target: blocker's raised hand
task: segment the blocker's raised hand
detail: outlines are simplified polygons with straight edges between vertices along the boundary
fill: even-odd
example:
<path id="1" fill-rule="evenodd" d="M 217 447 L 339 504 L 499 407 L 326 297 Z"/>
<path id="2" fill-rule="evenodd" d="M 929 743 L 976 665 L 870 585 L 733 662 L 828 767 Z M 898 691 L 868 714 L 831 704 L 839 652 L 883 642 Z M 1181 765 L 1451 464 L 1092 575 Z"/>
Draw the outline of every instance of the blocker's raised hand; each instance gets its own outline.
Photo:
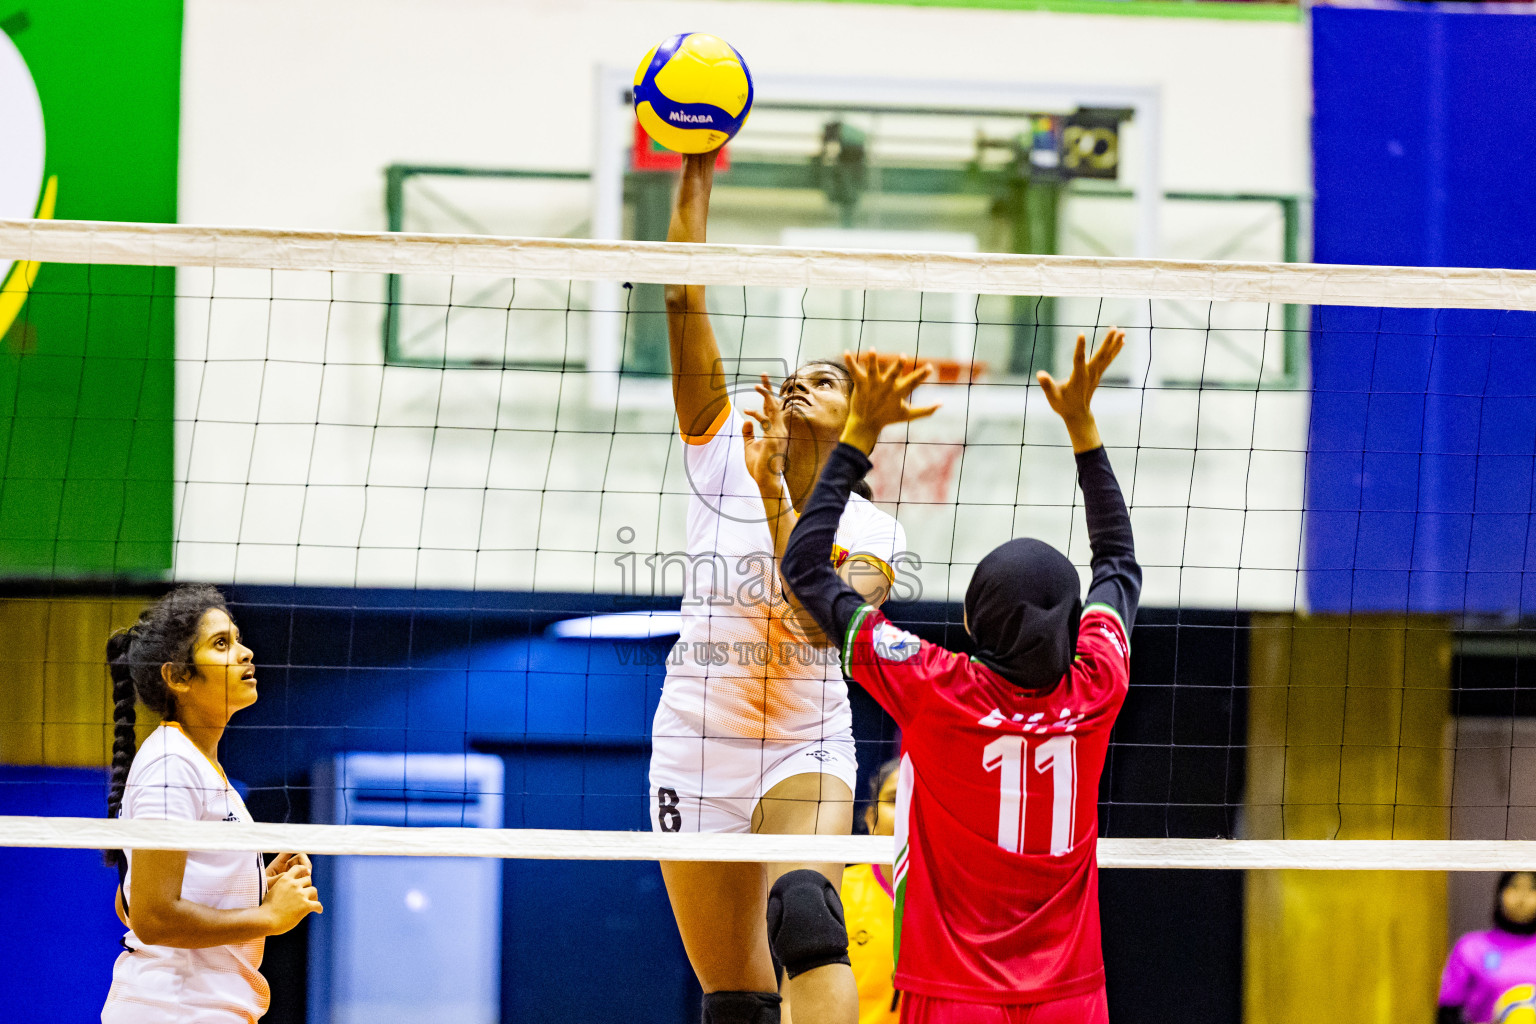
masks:
<path id="1" fill-rule="evenodd" d="M 1125 345 L 1125 334 L 1121 329 L 1110 327 L 1091 358 L 1086 358 L 1086 336 L 1080 334 L 1076 340 L 1071 374 L 1065 382 L 1059 383 L 1046 371 L 1038 371 L 1037 379 L 1054 411 L 1067 420 L 1090 414 L 1090 401 L 1106 370 Z"/>
<path id="2" fill-rule="evenodd" d="M 853 382 L 848 415 L 841 439 L 869 454 L 882 429 L 891 424 L 911 421 L 932 415 L 940 406 L 913 407 L 908 400 L 914 390 L 928 378 L 932 368 L 930 363 L 922 363 L 903 373 L 904 360 L 871 351 L 857 355 L 845 352 L 844 361 Z"/>
<path id="3" fill-rule="evenodd" d="M 1090 359 L 1086 354 L 1087 339 L 1080 333 L 1075 344 L 1071 374 L 1065 382 L 1058 382 L 1046 371 L 1038 371 L 1037 379 L 1051 407 L 1065 421 L 1076 452 L 1088 451 L 1101 445 L 1091 406 L 1091 400 L 1105 372 L 1125 345 L 1125 332 L 1112 326 L 1107 332 Z"/>

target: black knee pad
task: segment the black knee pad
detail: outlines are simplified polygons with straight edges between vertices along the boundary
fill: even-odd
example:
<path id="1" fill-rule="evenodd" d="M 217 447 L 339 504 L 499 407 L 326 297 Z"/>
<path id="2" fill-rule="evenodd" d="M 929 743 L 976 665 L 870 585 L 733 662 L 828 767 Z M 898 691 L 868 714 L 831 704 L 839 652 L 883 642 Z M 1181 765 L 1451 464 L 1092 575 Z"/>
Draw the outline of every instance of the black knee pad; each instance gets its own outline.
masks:
<path id="1" fill-rule="evenodd" d="M 787 976 L 792 979 L 805 972 L 834 963 L 849 964 L 848 939 L 843 909 L 838 891 L 825 876 L 816 870 L 800 869 L 788 873 L 777 880 L 770 891 L 767 907 L 768 936 L 772 953 L 784 966 Z"/>
<path id="2" fill-rule="evenodd" d="M 703 998 L 703 1024 L 779 1024 L 781 1017 L 780 1008 L 781 998 L 777 993 L 746 991 L 720 991 L 705 994 Z"/>

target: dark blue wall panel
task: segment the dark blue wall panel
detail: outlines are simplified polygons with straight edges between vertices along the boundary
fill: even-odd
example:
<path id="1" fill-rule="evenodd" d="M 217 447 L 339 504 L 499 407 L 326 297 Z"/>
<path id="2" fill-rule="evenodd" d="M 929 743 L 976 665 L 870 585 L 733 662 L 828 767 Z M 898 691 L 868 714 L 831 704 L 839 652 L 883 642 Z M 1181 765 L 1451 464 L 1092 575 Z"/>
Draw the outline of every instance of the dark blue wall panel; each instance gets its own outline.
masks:
<path id="1" fill-rule="evenodd" d="M 125 931 L 113 912 L 112 897 L 118 875 L 97 850 L 8 848 L 0 845 L 0 1015 L 0 1022 L 85 1022 L 98 1020 L 111 982 L 112 963 L 122 951 L 119 941 Z M 95 769 L 0 766 L 0 815 L 34 815 L 96 817 L 105 814 L 107 772 Z"/>
<path id="2" fill-rule="evenodd" d="M 1536 613 L 1536 580 L 1529 580 L 1536 444 L 1536 316 L 1526 313 L 1317 307 L 1312 322 L 1313 398 L 1307 504 L 1308 596 L 1318 611 L 1417 611 L 1507 615 Z M 1400 6 L 1313 9 L 1314 60 L 1315 258 L 1322 263 L 1536 268 L 1536 77 L 1527 72 L 1536 44 L 1536 16 L 1484 12 L 1472 6 Z"/>
<path id="3" fill-rule="evenodd" d="M 251 784 L 250 809 L 259 820 L 309 820 L 309 774 L 316 763 L 343 751 L 484 752 L 502 756 L 506 765 L 505 826 L 510 828 L 645 829 L 650 726 L 664 677 L 663 658 L 673 639 L 622 643 L 544 639 L 544 625 L 573 613 L 558 606 L 565 596 L 371 591 L 321 592 L 252 587 L 231 590 L 232 608 L 258 663 L 262 699 L 234 719 L 224 741 L 224 764 Z M 657 865 L 644 862 L 573 863 L 508 860 L 503 865 L 502 1013 L 503 1020 L 606 1019 L 659 1022 L 697 1017 L 699 993 L 671 918 Z M 280 995 L 275 984 L 270 1024 L 299 1024 L 305 999 L 298 985 Z M 598 962 L 621 983 L 572 988 L 577 966 Z M 305 950 L 295 949 L 284 981 L 302 975 Z M 610 599 L 584 595 L 587 610 Z"/>

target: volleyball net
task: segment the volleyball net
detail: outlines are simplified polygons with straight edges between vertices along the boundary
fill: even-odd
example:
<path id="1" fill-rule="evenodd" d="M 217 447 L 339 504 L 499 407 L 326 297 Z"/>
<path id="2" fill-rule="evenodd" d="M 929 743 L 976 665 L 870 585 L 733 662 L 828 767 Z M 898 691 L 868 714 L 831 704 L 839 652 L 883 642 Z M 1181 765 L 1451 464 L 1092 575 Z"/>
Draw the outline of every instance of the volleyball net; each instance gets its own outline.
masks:
<path id="1" fill-rule="evenodd" d="M 750 407 L 762 373 L 778 381 L 805 361 L 876 348 L 935 363 L 917 400 L 943 403 L 939 414 L 881 439 L 870 480 L 874 500 L 904 526 L 888 614 L 923 637 L 963 650 L 959 602 L 978 559 L 1006 538 L 1029 535 L 1055 545 L 1086 571 L 1089 553 L 1070 445 L 1032 375 L 1066 370 L 1074 337 L 1125 328 L 1129 344 L 1094 403 L 1131 514 L 1145 578 L 1129 695 L 1100 791 L 1101 864 L 1123 867 L 1501 869 L 1536 864 L 1536 804 L 1527 580 L 1536 460 L 1536 273 L 287 231 L 71 222 L 0 222 L 0 263 L 17 261 L 2 299 L 7 442 L 0 468 L 0 545 L 11 580 L 1 606 L 16 686 L 0 761 L 35 768 L 105 765 L 112 727 L 102 643 L 173 579 L 221 585 L 261 670 L 261 698 L 225 734 L 225 768 L 247 788 L 258 825 L 104 821 L 48 796 L 74 786 L 104 797 L 104 777 L 11 773 L 0 844 L 113 848 L 306 849 L 321 853 L 592 859 L 878 861 L 892 854 L 882 837 L 650 835 L 645 821 L 647 740 L 679 615 L 715 562 L 683 543 L 689 495 L 668 378 L 662 284 L 705 284 L 734 407 Z M 899 736 L 874 703 L 854 693 L 861 780 L 899 750 Z"/>

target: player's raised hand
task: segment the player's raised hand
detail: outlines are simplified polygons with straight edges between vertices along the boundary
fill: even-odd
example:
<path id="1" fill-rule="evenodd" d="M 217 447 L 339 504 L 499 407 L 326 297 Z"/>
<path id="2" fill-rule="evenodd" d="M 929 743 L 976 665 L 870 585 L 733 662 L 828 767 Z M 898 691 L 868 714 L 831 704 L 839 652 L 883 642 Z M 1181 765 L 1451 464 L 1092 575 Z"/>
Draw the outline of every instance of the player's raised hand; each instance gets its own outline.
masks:
<path id="1" fill-rule="evenodd" d="M 748 419 L 742 426 L 746 462 L 749 472 L 760 488 L 777 495 L 780 491 L 788 444 L 788 432 L 784 408 L 779 396 L 771 386 L 768 376 L 764 374 L 755 389 L 762 401 L 761 411 L 745 410 Z"/>
<path id="2" fill-rule="evenodd" d="M 887 425 L 911 421 L 932 415 L 940 406 L 936 404 L 920 407 L 910 405 L 911 394 L 931 373 L 931 364 L 923 362 L 904 372 L 904 361 L 895 357 L 882 357 L 878 352 L 871 351 L 856 355 L 845 352 L 844 361 L 852 381 L 849 414 L 840 440 L 870 453 L 880 433 Z"/>
<path id="3" fill-rule="evenodd" d="M 1087 338 L 1079 334 L 1074 348 L 1072 372 L 1065 382 L 1058 382 L 1046 371 L 1038 371 L 1037 379 L 1052 409 L 1064 420 L 1076 452 L 1087 451 L 1100 446 L 1099 434 L 1091 409 L 1091 400 L 1106 370 L 1125 345 L 1125 333 L 1113 327 L 1108 330 L 1091 357 L 1087 357 Z"/>

